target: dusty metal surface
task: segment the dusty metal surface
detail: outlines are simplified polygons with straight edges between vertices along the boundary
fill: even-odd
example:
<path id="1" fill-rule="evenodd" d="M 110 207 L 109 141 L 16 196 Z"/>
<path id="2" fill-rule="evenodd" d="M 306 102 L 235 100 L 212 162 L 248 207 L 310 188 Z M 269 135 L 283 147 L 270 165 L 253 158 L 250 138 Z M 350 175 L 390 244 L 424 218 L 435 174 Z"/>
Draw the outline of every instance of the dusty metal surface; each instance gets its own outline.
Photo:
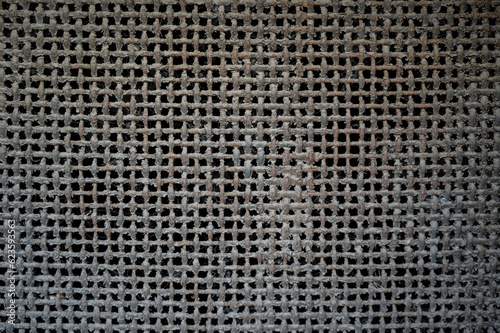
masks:
<path id="1" fill-rule="evenodd" d="M 495 332 L 499 324 L 498 252 L 500 165 L 499 7 L 492 1 L 152 1 L 1 1 L 0 19 L 0 171 L 2 279 L 0 283 L 3 305 L 7 307 L 8 219 L 16 221 L 16 322 L 10 326 L 4 306 L 0 311 L 0 330 L 10 332 L 232 332 L 362 332 Z"/>

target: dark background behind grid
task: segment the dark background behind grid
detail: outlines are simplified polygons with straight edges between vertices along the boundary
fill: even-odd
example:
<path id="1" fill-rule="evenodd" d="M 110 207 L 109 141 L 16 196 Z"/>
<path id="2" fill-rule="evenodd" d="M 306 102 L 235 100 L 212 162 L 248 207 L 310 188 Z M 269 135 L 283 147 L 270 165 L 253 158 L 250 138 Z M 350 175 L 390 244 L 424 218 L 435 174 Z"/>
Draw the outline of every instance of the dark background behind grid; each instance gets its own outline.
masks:
<path id="1" fill-rule="evenodd" d="M 51 0 L 47 1 L 1 1 L 0 18 L 0 196 L 2 272 L 7 268 L 6 237 L 7 219 L 16 219 L 18 285 L 17 317 L 14 328 L 7 324 L 3 306 L 0 329 L 9 332 L 226 332 L 239 331 L 266 332 L 411 332 L 495 332 L 499 325 L 498 250 L 500 166 L 500 49 L 499 5 L 492 1 L 76 1 Z M 0 293 L 5 296 L 5 275 L 1 276 Z"/>

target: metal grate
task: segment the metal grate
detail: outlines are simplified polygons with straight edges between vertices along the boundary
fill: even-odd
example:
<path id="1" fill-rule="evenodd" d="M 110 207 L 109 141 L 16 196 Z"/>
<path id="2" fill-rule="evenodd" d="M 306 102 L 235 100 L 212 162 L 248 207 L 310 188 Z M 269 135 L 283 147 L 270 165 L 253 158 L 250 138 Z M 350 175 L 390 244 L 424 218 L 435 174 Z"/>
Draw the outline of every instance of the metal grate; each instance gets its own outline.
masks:
<path id="1" fill-rule="evenodd" d="M 500 9 L 496 1 L 284 1 L 152 0 L 128 1 L 14 0 L 0 2 L 0 152 L 2 241 L 0 330 L 10 332 L 387 332 L 411 332 L 493 332 L 500 326 L 498 250 L 500 166 Z M 16 269 L 15 324 L 8 324 L 8 244 L 9 218 L 15 222 Z"/>

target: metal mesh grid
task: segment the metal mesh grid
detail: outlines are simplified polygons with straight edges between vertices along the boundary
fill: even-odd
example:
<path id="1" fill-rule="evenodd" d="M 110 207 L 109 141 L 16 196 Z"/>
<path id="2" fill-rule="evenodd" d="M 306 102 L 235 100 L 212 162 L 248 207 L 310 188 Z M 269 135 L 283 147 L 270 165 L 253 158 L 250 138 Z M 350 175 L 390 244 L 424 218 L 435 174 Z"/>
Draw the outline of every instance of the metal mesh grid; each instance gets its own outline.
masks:
<path id="1" fill-rule="evenodd" d="M 7 325 L 5 307 L 1 312 L 0 329 L 10 332 L 217 332 L 234 331 L 275 332 L 495 331 L 499 324 L 498 253 L 500 162 L 499 8 L 494 1 L 106 1 L 49 1 L 1 1 L 0 20 L 0 127 L 1 216 L 17 221 L 17 317 L 15 325 Z M 5 226 L 2 230 L 2 269 L 7 267 Z M 6 294 L 4 274 L 0 293 Z"/>

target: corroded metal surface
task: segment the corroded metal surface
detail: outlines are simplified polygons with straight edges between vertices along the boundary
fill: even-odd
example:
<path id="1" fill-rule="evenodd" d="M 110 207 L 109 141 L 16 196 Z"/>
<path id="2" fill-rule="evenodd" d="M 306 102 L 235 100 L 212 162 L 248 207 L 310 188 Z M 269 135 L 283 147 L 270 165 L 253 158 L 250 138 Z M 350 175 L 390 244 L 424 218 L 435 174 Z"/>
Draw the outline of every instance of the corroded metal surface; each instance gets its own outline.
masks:
<path id="1" fill-rule="evenodd" d="M 0 329 L 10 332 L 179 332 L 274 331 L 278 332 L 495 331 L 499 326 L 498 255 L 500 164 L 499 8 L 495 1 L 76 1 L 1 1 L 0 18 L 0 131 L 1 217 L 17 221 L 17 314 L 15 326 L 7 324 L 5 308 L 0 311 Z M 2 268 L 7 268 L 6 221 L 2 233 Z M 1 296 L 6 296 L 6 275 L 2 275 Z"/>

